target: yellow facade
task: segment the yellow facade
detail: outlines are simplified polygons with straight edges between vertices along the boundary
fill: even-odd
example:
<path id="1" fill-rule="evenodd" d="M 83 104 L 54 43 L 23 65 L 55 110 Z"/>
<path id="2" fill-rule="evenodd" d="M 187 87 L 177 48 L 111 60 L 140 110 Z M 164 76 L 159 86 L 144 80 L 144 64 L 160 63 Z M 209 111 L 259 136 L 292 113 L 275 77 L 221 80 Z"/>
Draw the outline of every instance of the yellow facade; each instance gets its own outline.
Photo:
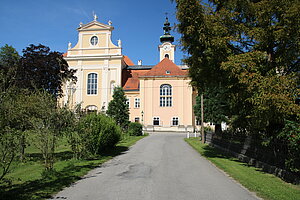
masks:
<path id="1" fill-rule="evenodd" d="M 77 83 L 66 83 L 64 87 L 64 95 L 61 100 L 61 104 L 69 105 L 72 109 L 76 104 L 81 104 L 81 109 L 91 110 L 95 110 L 99 112 L 106 112 L 108 104 L 112 99 L 113 87 L 120 86 L 124 87 L 125 94 L 128 100 L 130 116 L 130 121 L 138 121 L 143 124 L 144 128 L 149 131 L 192 131 L 195 126 L 195 118 L 193 112 L 193 106 L 195 102 L 195 93 L 190 85 L 190 78 L 187 76 L 143 76 L 138 69 L 143 68 L 143 66 L 135 65 L 126 63 L 125 57 L 122 53 L 121 41 L 117 41 L 117 46 L 111 40 L 112 28 L 111 23 L 107 24 L 99 23 L 96 19 L 88 24 L 81 24 L 78 30 L 78 43 L 73 47 L 69 44 L 67 53 L 64 58 L 68 63 L 70 68 L 76 69 Z M 170 40 L 158 46 L 160 59 L 162 61 L 165 57 L 174 63 L 175 47 Z M 160 105 L 160 90 L 161 86 L 166 84 L 172 86 L 172 106 L 166 107 Z M 129 82 L 124 73 L 131 73 L 131 68 L 136 71 L 135 89 L 128 89 Z M 154 119 L 159 118 L 159 124 L 154 123 Z M 142 71 L 145 75 L 151 68 Z M 173 123 L 175 117 L 177 122 Z"/>

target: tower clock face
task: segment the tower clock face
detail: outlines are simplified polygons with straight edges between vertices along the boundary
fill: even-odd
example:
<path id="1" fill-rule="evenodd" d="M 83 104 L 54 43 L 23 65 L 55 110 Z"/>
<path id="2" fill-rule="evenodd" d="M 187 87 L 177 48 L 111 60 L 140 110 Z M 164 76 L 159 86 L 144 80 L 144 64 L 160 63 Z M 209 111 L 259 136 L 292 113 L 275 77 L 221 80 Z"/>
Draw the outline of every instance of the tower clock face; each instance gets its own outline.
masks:
<path id="1" fill-rule="evenodd" d="M 172 48 L 171 47 L 170 45 L 166 45 L 162 48 L 166 51 L 168 51 Z"/>

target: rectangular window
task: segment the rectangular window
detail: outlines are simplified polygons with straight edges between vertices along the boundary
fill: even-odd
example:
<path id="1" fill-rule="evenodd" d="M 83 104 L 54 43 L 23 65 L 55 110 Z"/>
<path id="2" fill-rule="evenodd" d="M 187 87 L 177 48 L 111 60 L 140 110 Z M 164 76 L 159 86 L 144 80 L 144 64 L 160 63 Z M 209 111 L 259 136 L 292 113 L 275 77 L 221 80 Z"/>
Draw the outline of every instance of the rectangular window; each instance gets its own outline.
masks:
<path id="1" fill-rule="evenodd" d="M 160 86 L 160 107 L 172 107 L 172 86 L 168 84 L 164 84 Z"/>
<path id="2" fill-rule="evenodd" d="M 178 117 L 173 117 L 172 120 L 172 126 L 178 126 L 179 124 L 179 122 Z"/>
<path id="3" fill-rule="evenodd" d="M 95 73 L 90 73 L 89 75 L 88 73 L 87 88 L 87 94 L 91 95 L 92 94 L 97 94 L 97 74 Z"/>
<path id="4" fill-rule="evenodd" d="M 160 97 L 160 107 L 165 107 L 166 106 L 165 102 L 166 104 L 166 97 Z"/>
<path id="5" fill-rule="evenodd" d="M 139 122 L 140 121 L 139 117 L 135 117 L 135 122 Z"/>
<path id="6" fill-rule="evenodd" d="M 128 106 L 129 109 L 130 107 L 130 99 L 128 98 L 126 99 L 126 103 Z"/>
<path id="7" fill-rule="evenodd" d="M 159 126 L 160 124 L 160 122 L 159 117 L 154 117 L 153 120 L 153 125 L 155 126 Z"/>
<path id="8" fill-rule="evenodd" d="M 136 108 L 140 108 L 140 98 L 135 98 L 135 102 L 134 107 Z"/>

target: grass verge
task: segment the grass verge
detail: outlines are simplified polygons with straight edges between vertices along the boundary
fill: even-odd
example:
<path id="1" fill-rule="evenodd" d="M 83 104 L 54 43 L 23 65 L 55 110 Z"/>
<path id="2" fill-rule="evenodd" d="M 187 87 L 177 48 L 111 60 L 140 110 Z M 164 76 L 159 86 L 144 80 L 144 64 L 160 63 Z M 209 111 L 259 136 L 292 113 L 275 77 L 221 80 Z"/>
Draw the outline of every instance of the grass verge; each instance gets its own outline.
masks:
<path id="1" fill-rule="evenodd" d="M 209 146 L 206 144 L 201 144 L 198 138 L 190 138 L 184 140 L 188 143 L 203 156 L 206 158 L 233 178 L 251 191 L 256 193 L 256 194 L 264 199 L 269 200 L 300 200 L 300 186 L 287 183 L 283 181 L 279 178 L 273 175 L 262 172 L 261 169 L 250 166 L 245 163 L 240 162 L 239 160 L 232 157 L 219 150 Z"/>
<path id="2" fill-rule="evenodd" d="M 91 160 L 80 160 L 72 159 L 72 153 L 68 147 L 67 143 L 63 143 L 58 146 L 56 156 L 57 160 L 54 165 L 54 170 L 50 173 L 44 173 L 40 154 L 33 148 L 28 149 L 29 155 L 25 163 L 15 163 L 12 167 L 12 172 L 6 177 L 11 180 L 11 184 L 4 184 L 0 185 L 0 199 L 11 200 L 33 200 L 50 198 L 52 194 L 56 193 L 65 187 L 78 180 L 92 169 L 111 159 L 113 157 L 121 154 L 128 150 L 127 149 L 145 136 L 125 136 L 116 146 L 113 150 L 105 153 L 97 159 Z"/>

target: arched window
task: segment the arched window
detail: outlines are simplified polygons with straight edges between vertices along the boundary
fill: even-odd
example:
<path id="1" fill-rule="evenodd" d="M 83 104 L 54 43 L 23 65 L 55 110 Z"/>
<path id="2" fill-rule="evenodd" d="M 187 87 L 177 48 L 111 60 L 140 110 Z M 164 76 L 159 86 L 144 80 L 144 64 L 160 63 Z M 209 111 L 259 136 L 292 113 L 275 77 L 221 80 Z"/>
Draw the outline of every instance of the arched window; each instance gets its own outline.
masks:
<path id="1" fill-rule="evenodd" d="M 168 84 L 164 84 L 160 86 L 160 107 L 171 107 L 172 105 L 172 86 Z"/>
<path id="2" fill-rule="evenodd" d="M 88 113 L 96 113 L 98 109 L 97 106 L 93 105 L 90 105 L 86 107 L 87 114 Z"/>
<path id="3" fill-rule="evenodd" d="M 165 58 L 169 58 L 169 54 L 165 54 Z"/>
<path id="4" fill-rule="evenodd" d="M 87 94 L 92 95 L 98 94 L 97 93 L 97 74 L 95 73 L 90 73 L 89 75 L 88 73 L 87 88 Z"/>

